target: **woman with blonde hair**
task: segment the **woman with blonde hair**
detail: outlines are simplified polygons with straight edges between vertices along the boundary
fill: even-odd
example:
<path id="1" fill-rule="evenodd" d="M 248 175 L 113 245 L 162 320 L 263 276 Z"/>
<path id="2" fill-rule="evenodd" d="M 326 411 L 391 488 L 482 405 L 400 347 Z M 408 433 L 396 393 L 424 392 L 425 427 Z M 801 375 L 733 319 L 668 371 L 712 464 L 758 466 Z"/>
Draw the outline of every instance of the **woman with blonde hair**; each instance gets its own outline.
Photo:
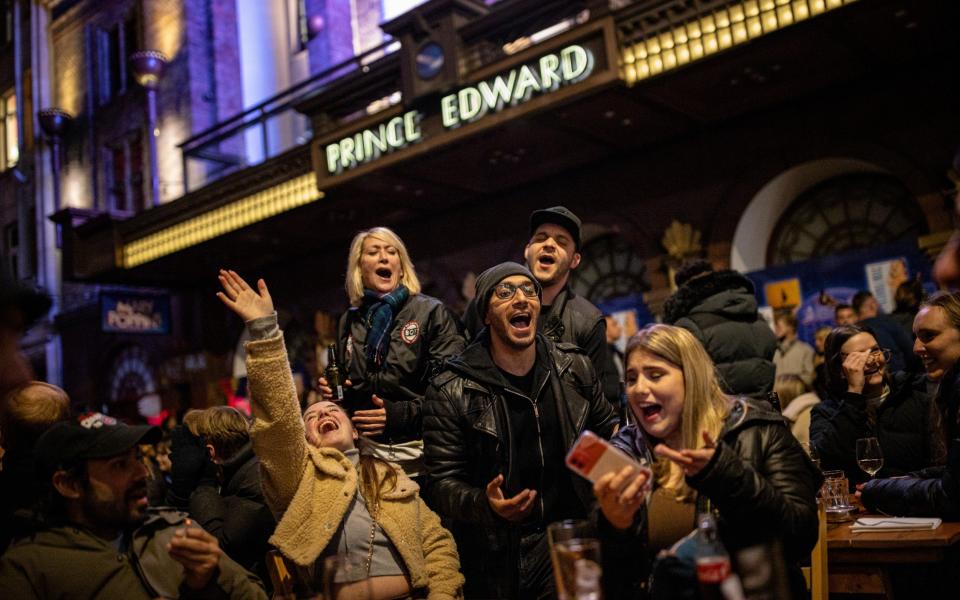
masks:
<path id="1" fill-rule="evenodd" d="M 404 243 L 394 232 L 384 226 L 358 232 L 352 241 L 348 256 L 345 286 L 351 307 L 341 318 L 338 330 L 337 353 L 341 377 L 345 377 L 344 404 L 360 434 L 365 436 L 367 450 L 381 458 L 401 465 L 407 474 L 414 478 L 421 473 L 423 447 L 422 438 L 421 405 L 429 378 L 443 360 L 460 352 L 465 345 L 457 320 L 441 301 L 421 293 L 421 285 Z M 334 400 L 333 391 L 321 377 L 319 386 L 325 400 Z"/>
<path id="2" fill-rule="evenodd" d="M 251 339 L 245 347 L 254 421 L 249 433 L 259 462 L 265 500 L 279 520 L 270 541 L 289 561 L 318 576 L 325 558 L 340 555 L 357 568 L 337 575 L 333 600 L 423 598 L 434 600 L 456 600 L 462 597 L 463 576 L 459 573 L 459 559 L 454 541 L 437 516 L 420 498 L 418 485 L 395 466 L 375 456 L 359 452 L 360 436 L 340 405 L 322 400 L 308 407 L 301 416 L 284 341 L 266 283 L 261 278 L 253 289 L 234 271 L 221 271 L 219 279 L 223 289 L 218 295 L 222 302 L 244 320 Z"/>
<path id="3" fill-rule="evenodd" d="M 624 534 L 630 530 L 646 547 L 646 552 L 618 553 L 624 560 L 639 561 L 672 547 L 694 528 L 698 512 L 715 511 L 722 540 L 730 553 L 746 547 L 780 541 L 790 567 L 791 587 L 801 591 L 804 585 L 797 563 L 814 547 L 817 537 L 817 512 L 815 495 L 823 479 L 777 413 L 766 404 L 745 397 L 731 398 L 723 392 L 708 354 L 692 334 L 682 328 L 665 325 L 651 325 L 638 332 L 628 343 L 626 351 L 626 394 L 635 422 L 621 430 L 613 439 L 614 445 L 636 457 L 648 459 L 653 469 L 652 491 L 647 503 L 646 478 L 627 469 L 601 478 L 593 488 L 603 516 L 600 523 Z M 643 573 L 646 564 L 620 564 L 620 573 Z"/>

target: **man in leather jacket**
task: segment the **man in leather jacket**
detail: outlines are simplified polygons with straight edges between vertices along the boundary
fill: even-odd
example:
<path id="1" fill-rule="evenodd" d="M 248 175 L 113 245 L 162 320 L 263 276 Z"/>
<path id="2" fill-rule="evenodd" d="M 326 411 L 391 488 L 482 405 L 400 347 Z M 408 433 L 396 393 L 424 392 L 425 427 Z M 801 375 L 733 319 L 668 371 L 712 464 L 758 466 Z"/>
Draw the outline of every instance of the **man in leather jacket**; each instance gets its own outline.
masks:
<path id="1" fill-rule="evenodd" d="M 604 395 L 614 406 L 620 407 L 620 381 L 616 372 L 610 371 L 606 333 L 606 323 L 600 310 L 584 297 L 577 295 L 569 285 L 570 274 L 581 263 L 581 219 L 563 205 L 533 211 L 530 216 L 530 238 L 524 249 L 525 264 L 542 288 L 541 315 L 538 324 L 538 331 L 553 341 L 574 344 L 581 348 L 589 358 L 602 383 Z M 467 337 L 473 339 L 483 327 L 482 320 L 478 320 L 474 306 L 471 302 L 463 319 Z"/>
<path id="2" fill-rule="evenodd" d="M 541 286 L 529 271 L 517 263 L 503 263 L 485 271 L 478 279 L 475 308 L 486 329 L 430 383 L 424 405 L 424 434 L 429 498 L 434 509 L 449 520 L 461 554 L 468 598 L 545 598 L 553 595 L 553 581 L 545 530 L 547 523 L 570 518 L 587 518 L 594 501 L 588 482 L 575 477 L 564 465 L 564 456 L 582 430 L 589 429 L 608 439 L 619 423 L 612 406 L 604 399 L 600 383 L 586 355 L 572 344 L 555 343 L 536 331 L 541 304 Z"/>

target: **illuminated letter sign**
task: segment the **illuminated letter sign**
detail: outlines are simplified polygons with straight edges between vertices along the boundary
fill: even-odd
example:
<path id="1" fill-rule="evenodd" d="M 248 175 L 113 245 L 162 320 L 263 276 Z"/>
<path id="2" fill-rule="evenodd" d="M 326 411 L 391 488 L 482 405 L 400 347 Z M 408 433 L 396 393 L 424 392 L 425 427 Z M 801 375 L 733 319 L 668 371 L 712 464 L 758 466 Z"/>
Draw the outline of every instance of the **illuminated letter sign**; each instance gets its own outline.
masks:
<path id="1" fill-rule="evenodd" d="M 359 132 L 326 145 L 324 150 L 327 172 L 333 176 L 377 159 L 384 155 L 405 147 L 422 139 L 420 124 L 423 115 L 416 111 L 408 111 L 376 126 Z"/>
<path id="2" fill-rule="evenodd" d="M 583 80 L 593 72 L 594 58 L 590 50 L 580 45 L 570 45 L 555 53 L 544 55 L 536 63 L 523 65 L 443 97 L 440 102 L 442 124 L 445 129 L 450 129 L 481 118 L 489 112 L 497 112 L 508 106 L 514 106 L 530 100 L 533 95 L 552 92 L 561 87 Z"/>

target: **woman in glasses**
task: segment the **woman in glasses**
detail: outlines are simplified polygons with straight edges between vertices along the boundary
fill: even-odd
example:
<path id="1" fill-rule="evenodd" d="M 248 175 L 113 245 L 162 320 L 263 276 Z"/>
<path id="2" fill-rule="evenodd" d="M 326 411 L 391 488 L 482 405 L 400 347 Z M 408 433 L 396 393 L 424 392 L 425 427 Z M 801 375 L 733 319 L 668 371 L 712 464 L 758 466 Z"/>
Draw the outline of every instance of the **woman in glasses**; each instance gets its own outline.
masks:
<path id="1" fill-rule="evenodd" d="M 421 293 L 421 285 L 404 243 L 393 231 L 383 226 L 358 232 L 351 243 L 348 258 L 345 286 L 351 307 L 341 318 L 338 331 L 337 354 L 342 377 L 346 377 L 343 401 L 357 430 L 366 437 L 366 447 L 373 455 L 401 466 L 410 477 L 421 475 L 423 453 L 421 411 L 422 399 L 430 376 L 443 360 L 460 352 L 464 345 L 457 320 L 441 301 Z M 320 378 L 320 390 L 326 400 L 338 400 L 324 378 Z"/>
<path id="2" fill-rule="evenodd" d="M 828 336 L 825 343 L 826 381 L 826 397 L 812 410 L 810 432 L 811 444 L 819 454 L 822 468 L 826 470 L 841 469 L 853 484 L 869 480 L 869 475 L 858 467 L 856 451 L 857 439 L 878 438 L 883 455 L 883 465 L 878 475 L 882 477 L 898 476 L 930 465 L 934 459 L 928 433 L 930 425 L 930 399 L 923 376 L 903 372 L 891 373 L 888 367 L 889 351 L 879 346 L 872 331 L 867 326 L 838 326 Z"/>

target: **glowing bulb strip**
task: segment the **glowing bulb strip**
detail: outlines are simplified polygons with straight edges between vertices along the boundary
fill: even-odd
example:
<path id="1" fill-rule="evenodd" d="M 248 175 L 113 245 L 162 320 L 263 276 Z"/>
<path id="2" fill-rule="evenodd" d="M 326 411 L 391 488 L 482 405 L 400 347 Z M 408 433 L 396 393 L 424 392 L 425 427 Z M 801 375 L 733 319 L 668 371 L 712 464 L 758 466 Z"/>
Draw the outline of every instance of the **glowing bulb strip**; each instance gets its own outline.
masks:
<path id="1" fill-rule="evenodd" d="M 248 196 L 226 205 L 189 219 L 123 245 L 121 253 L 122 267 L 129 269 L 184 249 L 323 198 L 325 194 L 317 189 L 315 175 L 311 172 Z"/>
<path id="2" fill-rule="evenodd" d="M 621 48 L 620 64 L 622 78 L 630 85 L 743 43 L 796 23 L 851 3 L 856 0 L 745 0 L 720 9 L 658 34 L 649 34 L 646 38 Z"/>

